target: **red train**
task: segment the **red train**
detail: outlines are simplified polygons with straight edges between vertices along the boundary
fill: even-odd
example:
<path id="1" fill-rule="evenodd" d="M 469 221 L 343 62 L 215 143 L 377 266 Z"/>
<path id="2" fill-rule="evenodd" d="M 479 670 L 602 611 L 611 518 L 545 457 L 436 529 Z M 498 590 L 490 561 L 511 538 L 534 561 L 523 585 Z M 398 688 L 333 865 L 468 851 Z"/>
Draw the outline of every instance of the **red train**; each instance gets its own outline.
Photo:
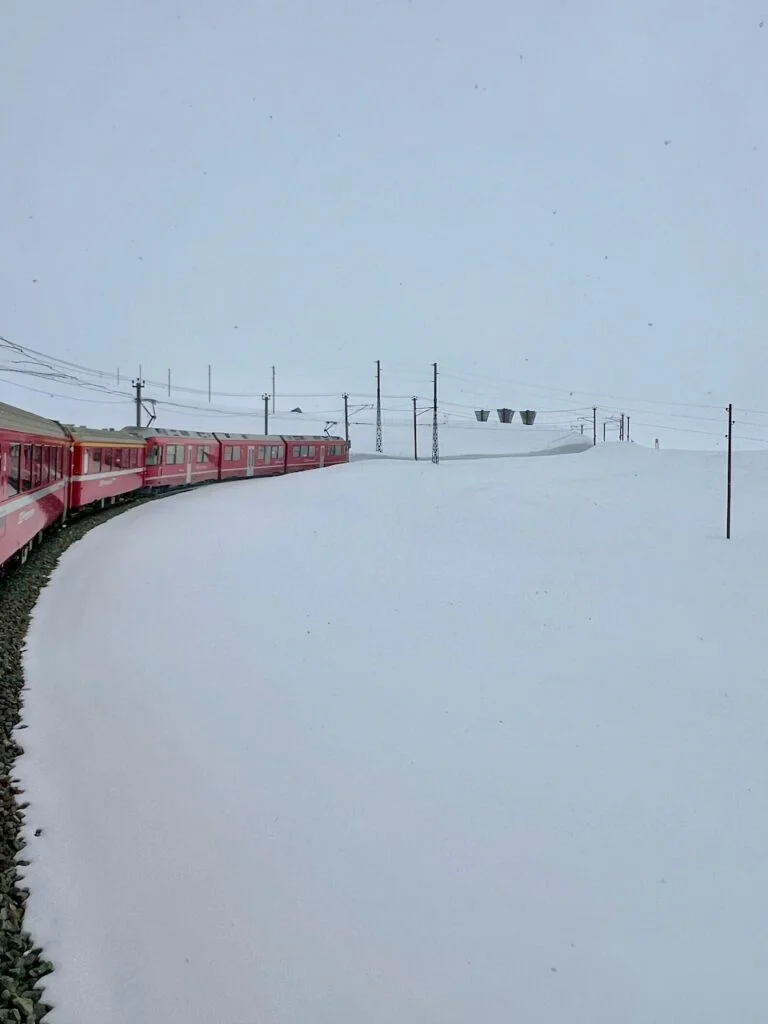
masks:
<path id="1" fill-rule="evenodd" d="M 213 482 L 283 474 L 349 462 L 349 445 L 342 437 L 258 435 L 128 427 L 114 431 L 70 426 L 0 403 L 0 569 L 17 556 L 24 562 L 33 545 L 50 528 L 62 524 L 72 511 L 113 503 L 119 498 L 139 493 L 156 493 Z"/>

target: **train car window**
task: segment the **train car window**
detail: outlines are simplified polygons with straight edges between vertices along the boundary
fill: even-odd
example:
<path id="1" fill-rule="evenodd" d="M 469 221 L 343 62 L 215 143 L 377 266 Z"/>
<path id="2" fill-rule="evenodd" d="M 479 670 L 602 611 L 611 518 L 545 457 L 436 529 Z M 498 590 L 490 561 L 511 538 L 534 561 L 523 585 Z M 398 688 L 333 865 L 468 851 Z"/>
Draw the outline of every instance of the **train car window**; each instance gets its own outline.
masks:
<path id="1" fill-rule="evenodd" d="M 296 458 L 300 456 L 301 452 L 301 450 L 299 446 L 294 446 L 292 450 L 292 454 L 294 458 Z"/>
<path id="2" fill-rule="evenodd" d="M 165 457 L 166 465 L 174 465 L 178 462 L 177 455 L 177 446 L 173 445 L 168 445 L 165 450 Z"/>
<path id="3" fill-rule="evenodd" d="M 257 456 L 258 460 L 263 461 L 265 457 L 265 446 L 258 446 Z"/>
<path id="4" fill-rule="evenodd" d="M 224 446 L 223 457 L 224 461 L 231 461 L 232 455 L 232 450 L 231 446 Z"/>
<path id="5" fill-rule="evenodd" d="M 239 446 L 234 446 L 232 450 L 233 452 L 233 461 L 239 461 L 241 457 L 241 450 Z"/>
<path id="6" fill-rule="evenodd" d="M 102 470 L 106 472 L 110 471 L 112 467 L 112 450 L 109 448 L 104 448 L 102 451 Z"/>
<path id="7" fill-rule="evenodd" d="M 50 446 L 44 446 L 42 454 L 42 468 L 41 481 L 44 485 L 50 482 L 50 465 L 52 453 L 52 450 Z"/>
<path id="8" fill-rule="evenodd" d="M 102 453 L 101 449 L 97 448 L 91 450 L 91 459 L 92 465 L 90 470 L 94 473 L 101 473 Z"/>
<path id="9" fill-rule="evenodd" d="M 315 455 L 315 446 L 309 446 L 308 449 L 308 456 L 310 457 L 314 457 Z"/>
<path id="10" fill-rule="evenodd" d="M 159 465 L 161 456 L 160 454 L 161 450 L 158 445 L 151 445 L 146 452 L 145 465 L 148 466 L 154 466 Z"/>
<path id="11" fill-rule="evenodd" d="M 21 467 L 20 472 L 21 490 L 26 491 L 30 489 L 31 485 L 32 449 L 31 445 L 23 445 L 21 452 Z"/>
<path id="12" fill-rule="evenodd" d="M 113 451 L 113 468 L 118 469 L 122 468 L 123 464 L 123 450 L 120 448 L 118 448 Z"/>
<path id="13" fill-rule="evenodd" d="M 8 491 L 9 495 L 14 495 L 19 493 L 20 485 L 20 445 L 16 444 L 12 444 L 9 451 L 8 474 L 7 481 Z"/>
<path id="14" fill-rule="evenodd" d="M 196 450 L 196 463 L 203 463 L 205 460 L 205 448 L 202 446 L 198 446 Z"/>
<path id="15" fill-rule="evenodd" d="M 41 481 L 42 457 L 42 447 L 38 445 L 33 446 L 32 461 L 32 487 L 35 488 L 39 486 Z"/>

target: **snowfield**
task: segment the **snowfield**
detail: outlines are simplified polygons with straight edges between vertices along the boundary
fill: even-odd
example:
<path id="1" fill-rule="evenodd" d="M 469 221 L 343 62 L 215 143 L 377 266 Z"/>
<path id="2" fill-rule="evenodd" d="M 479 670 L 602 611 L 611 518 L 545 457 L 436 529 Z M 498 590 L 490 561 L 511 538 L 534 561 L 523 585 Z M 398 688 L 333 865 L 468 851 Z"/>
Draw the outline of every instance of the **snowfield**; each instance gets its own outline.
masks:
<path id="1" fill-rule="evenodd" d="M 28 926 L 57 967 L 47 983 L 51 1024 L 660 1024 L 763 1024 L 768 1004 L 768 814 L 768 686 L 765 581 L 768 570 L 768 455 L 736 456 L 733 541 L 723 540 L 723 456 L 646 450 L 618 444 L 558 457 L 429 462 L 367 461 L 293 477 L 216 486 L 141 507 L 99 527 L 68 551 L 36 608 L 26 655 L 27 690 L 19 774 L 28 798 Z"/>

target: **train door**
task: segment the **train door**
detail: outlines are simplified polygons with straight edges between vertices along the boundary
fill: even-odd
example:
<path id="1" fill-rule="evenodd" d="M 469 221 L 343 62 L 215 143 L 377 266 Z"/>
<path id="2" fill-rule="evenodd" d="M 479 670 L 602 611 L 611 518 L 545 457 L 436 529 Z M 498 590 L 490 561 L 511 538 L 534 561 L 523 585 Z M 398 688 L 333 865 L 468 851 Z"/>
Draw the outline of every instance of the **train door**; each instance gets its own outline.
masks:
<path id="1" fill-rule="evenodd" d="M 268 443 L 263 451 L 265 451 L 264 460 L 265 466 L 269 466 L 271 459 L 271 447 Z"/>
<path id="2" fill-rule="evenodd" d="M 255 464 L 255 447 L 249 446 L 247 450 L 247 477 L 253 477 Z"/>
<path id="3" fill-rule="evenodd" d="M 186 483 L 190 484 L 192 480 L 192 459 L 193 447 L 189 444 L 186 448 Z"/>

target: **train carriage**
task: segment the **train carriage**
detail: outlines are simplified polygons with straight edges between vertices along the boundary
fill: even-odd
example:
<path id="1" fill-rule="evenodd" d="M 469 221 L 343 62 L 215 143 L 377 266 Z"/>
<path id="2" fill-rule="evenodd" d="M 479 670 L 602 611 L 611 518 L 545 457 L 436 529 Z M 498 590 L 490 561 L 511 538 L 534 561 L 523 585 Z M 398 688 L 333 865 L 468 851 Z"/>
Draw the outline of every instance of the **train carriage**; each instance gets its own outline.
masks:
<path id="1" fill-rule="evenodd" d="M 241 433 L 217 433 L 215 435 L 221 446 L 221 462 L 220 479 L 248 478 L 281 474 L 285 472 L 285 444 L 282 437 L 273 435 L 257 435 Z"/>
<path id="2" fill-rule="evenodd" d="M 125 427 L 121 433 L 142 438 L 145 445 L 145 463 L 144 486 L 152 491 L 188 486 L 219 480 L 220 444 L 213 433 L 162 428 L 137 428 Z"/>
<path id="3" fill-rule="evenodd" d="M 98 503 L 104 506 L 107 502 L 114 503 L 118 498 L 141 490 L 144 482 L 144 440 L 119 430 L 97 429 L 64 425 L 73 442 L 72 465 L 69 498 L 70 508 L 75 509 Z"/>
<path id="4" fill-rule="evenodd" d="M 64 520 L 67 511 L 68 479 L 70 474 L 71 442 L 65 430 L 58 422 L 44 418 L 0 402 L 0 566 L 5 565 L 15 554 L 25 558 L 33 543 L 48 528 Z"/>
<path id="5" fill-rule="evenodd" d="M 287 435 L 283 437 L 286 445 L 286 472 L 294 472 L 348 462 L 348 444 L 343 438 L 331 436 L 303 435 Z"/>

